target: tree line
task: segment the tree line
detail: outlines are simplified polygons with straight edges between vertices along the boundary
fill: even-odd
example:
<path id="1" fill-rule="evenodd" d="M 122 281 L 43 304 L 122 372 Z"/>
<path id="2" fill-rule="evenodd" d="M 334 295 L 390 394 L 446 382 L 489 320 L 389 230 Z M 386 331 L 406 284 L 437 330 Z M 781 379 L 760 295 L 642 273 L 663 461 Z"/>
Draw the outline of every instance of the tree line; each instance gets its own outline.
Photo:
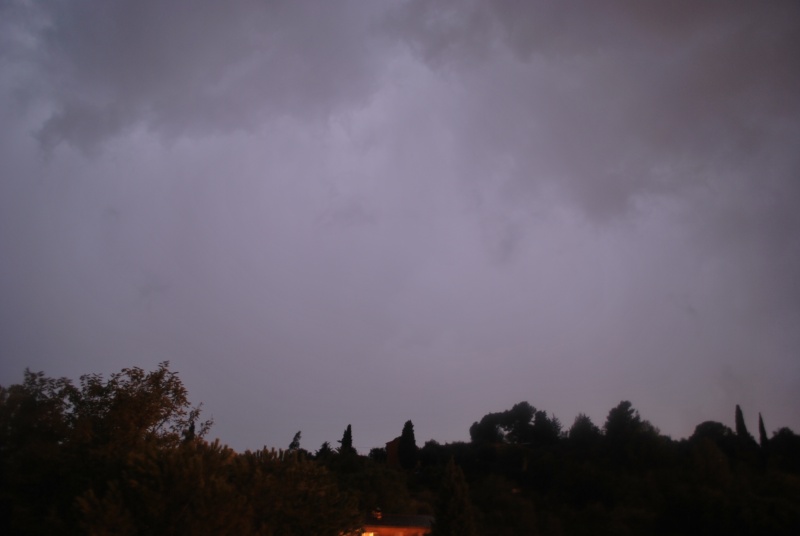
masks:
<path id="1" fill-rule="evenodd" d="M 0 534 L 143 534 L 332 535 L 357 534 L 366 514 L 373 511 L 434 516 L 433 535 L 590 534 L 800 534 L 800 437 L 787 427 L 768 435 L 760 414 L 757 440 L 746 428 L 742 408 L 734 407 L 734 429 L 713 420 L 700 423 L 688 439 L 673 440 L 640 416 L 629 400 L 618 403 L 600 426 L 581 413 L 567 429 L 554 416 L 523 401 L 506 410 L 486 414 L 469 428 L 470 441 L 441 444 L 432 439 L 418 447 L 411 419 L 405 422 L 397 438 L 363 456 L 353 446 L 354 429 L 348 424 L 335 448 L 326 441 L 314 453 L 301 447 L 302 432 L 298 431 L 286 448 L 239 452 L 205 438 L 213 423 L 201 418 L 201 407 L 192 405 L 178 376 L 165 361 L 154 372 L 130 367 L 105 378 L 96 374 L 83 375 L 77 383 L 26 370 L 22 383 L 0 388 Z"/>

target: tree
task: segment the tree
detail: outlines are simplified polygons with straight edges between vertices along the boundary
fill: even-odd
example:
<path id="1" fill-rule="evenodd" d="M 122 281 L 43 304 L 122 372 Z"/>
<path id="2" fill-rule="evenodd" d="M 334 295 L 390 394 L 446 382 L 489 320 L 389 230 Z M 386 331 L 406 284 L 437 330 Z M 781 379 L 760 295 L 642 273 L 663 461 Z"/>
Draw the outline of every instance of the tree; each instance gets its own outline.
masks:
<path id="1" fill-rule="evenodd" d="M 377 447 L 370 449 L 367 457 L 374 462 L 385 463 L 387 459 L 387 452 L 385 448 Z"/>
<path id="2" fill-rule="evenodd" d="M 759 411 L 759 442 L 762 449 L 767 449 L 769 441 L 761 413 Z"/>
<path id="3" fill-rule="evenodd" d="M 539 445 L 551 445 L 557 442 L 561 435 L 562 425 L 556 416 L 548 417 L 546 411 L 535 411 L 534 420 L 530 433 L 532 441 Z"/>
<path id="4" fill-rule="evenodd" d="M 236 475 L 239 466 L 236 453 L 216 442 L 210 444 L 198 441 L 175 448 L 161 449 L 152 444 L 145 445 L 123 461 L 121 470 L 104 488 L 94 488 L 79 496 L 76 503 L 81 515 L 81 525 L 86 534 L 151 534 L 156 527 L 159 534 L 167 536 L 181 534 L 218 535 L 252 534 L 250 526 L 253 515 L 250 511 L 246 487 Z"/>
<path id="5" fill-rule="evenodd" d="M 800 435 L 795 434 L 792 430 L 786 427 L 782 427 L 774 433 L 770 441 L 770 453 L 776 463 L 774 464 L 783 471 L 800 475 Z"/>
<path id="6" fill-rule="evenodd" d="M 607 438 L 613 442 L 624 440 L 641 430 L 642 426 L 642 421 L 637 410 L 634 409 L 630 401 L 625 400 L 620 402 L 617 406 L 609 411 L 604 427 L 604 431 Z"/>
<path id="7" fill-rule="evenodd" d="M 188 393 L 177 374 L 169 369 L 169 362 L 159 363 L 157 370 L 147 373 L 139 367 L 127 368 L 113 374 L 106 381 L 100 374 L 89 374 L 80 377 L 80 389 L 72 391 L 69 398 L 72 409 L 68 415 L 74 439 L 78 443 L 125 449 L 144 441 L 152 441 L 163 447 L 178 446 L 189 433 L 200 413 L 200 407 L 192 407 L 188 400 Z M 196 437 L 203 437 L 211 427 L 212 421 L 208 420 L 200 423 L 200 429 L 191 433 Z"/>
<path id="8" fill-rule="evenodd" d="M 331 457 L 333 450 L 329 442 L 326 440 L 315 454 L 315 458 L 319 460 L 323 460 Z"/>
<path id="9" fill-rule="evenodd" d="M 480 422 L 475 422 L 470 428 L 470 436 L 473 443 L 478 444 L 487 444 L 505 442 L 513 444 L 519 444 L 531 442 L 534 438 L 534 431 L 532 422 L 537 410 L 527 402 L 523 401 L 514 405 L 511 409 L 502 412 L 490 413 L 484 416 Z"/>
<path id="10" fill-rule="evenodd" d="M 340 444 L 339 452 L 342 454 L 355 453 L 355 449 L 353 447 L 352 433 L 352 429 L 350 424 L 348 424 L 343 434 L 342 439 L 338 441 Z"/>
<path id="11" fill-rule="evenodd" d="M 467 484 L 463 472 L 455 463 L 454 459 L 450 458 L 447 464 L 435 507 L 435 520 L 432 527 L 432 536 L 477 536 L 477 531 Z"/>
<path id="12" fill-rule="evenodd" d="M 724 441 L 728 441 L 735 436 L 734 435 L 733 431 L 728 427 L 721 423 L 714 421 L 705 421 L 696 426 L 694 432 L 690 438 L 690 440 L 698 440 L 702 438 L 706 438 L 710 439 L 716 443 L 720 443 Z"/>
<path id="13" fill-rule="evenodd" d="M 587 415 L 582 413 L 577 415 L 572 426 L 570 428 L 568 434 L 568 438 L 571 443 L 577 446 L 587 446 L 595 442 L 601 435 L 599 428 L 595 425 Z"/>
<path id="14" fill-rule="evenodd" d="M 706 421 L 696 426 L 694 432 L 689 439 L 690 442 L 697 444 L 707 440 L 715 444 L 720 450 L 728 455 L 732 455 L 736 449 L 737 440 L 734 432 L 728 427 L 721 423 L 713 421 Z"/>
<path id="15" fill-rule="evenodd" d="M 362 520 L 354 494 L 343 491 L 337 483 L 335 476 L 322 464 L 297 456 L 279 456 L 273 451 L 264 449 L 256 452 L 247 452 L 237 457 L 238 466 L 235 473 L 236 489 L 248 500 L 253 534 L 276 536 L 281 535 L 326 535 L 351 534 L 360 524 Z"/>
<path id="16" fill-rule="evenodd" d="M 534 440 L 536 434 L 533 428 L 532 422 L 537 414 L 537 410 L 525 400 L 516 404 L 509 410 L 503 413 L 501 426 L 505 432 L 505 438 L 507 442 L 517 444 L 528 443 Z"/>
<path id="17" fill-rule="evenodd" d="M 480 422 L 474 422 L 469 431 L 472 443 L 477 444 L 486 444 L 503 442 L 504 436 L 499 427 L 500 425 L 501 413 L 491 413 L 484 416 Z"/>
<path id="18" fill-rule="evenodd" d="M 155 371 L 147 372 L 139 368 L 127 368 L 105 379 L 99 374 L 82 375 L 78 388 L 67 378 L 53 379 L 26 370 L 23 384 L 0 389 L 0 472 L 5 476 L 0 481 L 0 511 L 8 524 L 0 523 L 0 533 L 69 533 L 77 530 L 78 522 L 74 506 L 76 499 L 92 493 L 104 498 L 130 458 L 147 451 L 164 451 L 198 443 L 211 426 L 211 420 L 197 424 L 200 409 L 189 404 L 187 392 L 176 373 L 169 370 L 169 362 L 162 362 Z"/>
<path id="19" fill-rule="evenodd" d="M 301 432 L 302 431 L 298 431 L 294 436 L 293 439 L 288 448 L 288 450 L 292 451 L 296 451 L 300 448 Z"/>
<path id="20" fill-rule="evenodd" d="M 752 437 L 748 431 L 744 420 L 743 413 L 739 405 L 737 403 L 735 410 L 735 426 L 736 434 L 739 438 L 744 439 L 749 439 L 754 441 Z"/>
<path id="21" fill-rule="evenodd" d="M 77 505 L 82 515 L 84 534 L 100 534 L 227 535 L 350 534 L 361 522 L 354 495 L 341 492 L 333 475 L 323 466 L 300 457 L 266 449 L 238 454 L 218 443 L 196 442 L 173 449 L 157 449 L 151 445 L 126 460 L 119 476 L 102 493 L 92 490 L 78 498 Z"/>
<path id="22" fill-rule="evenodd" d="M 416 444 L 412 420 L 408 420 L 404 425 L 400 438 L 398 446 L 398 457 L 400 465 L 406 470 L 410 470 L 416 467 L 418 456 L 418 448 Z"/>
<path id="23" fill-rule="evenodd" d="M 56 534 L 65 532 L 63 517 L 70 508 L 75 496 L 64 454 L 64 445 L 69 439 L 71 432 L 68 416 L 70 409 L 69 399 L 75 389 L 70 380 L 46 378 L 44 373 L 25 370 L 23 383 L 0 388 L 0 534 Z"/>

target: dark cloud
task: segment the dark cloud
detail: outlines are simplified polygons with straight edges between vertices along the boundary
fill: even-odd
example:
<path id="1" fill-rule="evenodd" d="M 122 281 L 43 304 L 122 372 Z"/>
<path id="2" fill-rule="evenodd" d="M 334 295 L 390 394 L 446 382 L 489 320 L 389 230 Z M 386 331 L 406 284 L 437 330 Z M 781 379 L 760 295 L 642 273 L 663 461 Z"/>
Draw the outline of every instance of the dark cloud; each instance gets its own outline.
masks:
<path id="1" fill-rule="evenodd" d="M 39 44 L 36 59 L 44 70 L 53 95 L 52 111 L 36 135 L 47 150 L 64 141 L 86 149 L 138 125 L 169 136 L 254 128 L 270 117 L 286 114 L 308 118 L 322 118 L 342 106 L 363 105 L 374 85 L 376 40 L 371 38 L 373 9 L 365 4 L 317 2 L 258 2 L 239 0 L 222 5 L 213 1 L 189 2 L 124 1 L 39 4 L 28 29 Z"/>
<path id="2" fill-rule="evenodd" d="M 630 210 L 637 196 L 679 193 L 734 170 L 752 175 L 753 186 L 760 187 L 760 176 L 780 168 L 782 188 L 795 183 L 796 157 L 783 151 L 779 161 L 764 162 L 763 156 L 797 133 L 794 126 L 787 131 L 777 125 L 797 125 L 800 104 L 794 96 L 800 89 L 800 69 L 792 59 L 800 44 L 797 30 L 800 12 L 793 2 L 776 2 L 755 14 L 749 4 L 677 3 L 646 7 L 633 2 L 618 2 L 602 6 L 573 6 L 524 2 L 466 3 L 444 2 L 413 2 L 394 18 L 393 28 L 436 70 L 446 70 L 464 86 L 465 106 L 457 109 L 462 122 L 463 143 L 480 156 L 504 154 L 518 162 L 512 179 L 527 182 L 553 179 L 574 195 L 591 215 L 602 218 Z M 742 169 L 761 159 L 758 169 Z"/>
<path id="3" fill-rule="evenodd" d="M 730 421 L 736 402 L 775 425 L 798 427 L 800 288 L 800 211 L 800 116 L 797 3 L 608 3 L 577 6 L 526 2 L 172 2 L 0 2 L 0 161 L 4 162 L 0 193 L 0 347 L 3 384 L 18 380 L 24 366 L 72 376 L 170 360 L 217 423 L 215 433 L 238 448 L 286 445 L 300 428 L 307 448 L 338 439 L 349 422 L 361 451 L 393 438 L 410 417 L 420 439 L 465 439 L 471 422 L 525 399 L 569 422 L 580 411 L 601 423 L 609 409 L 625 398 L 666 433 L 685 436 L 703 419 Z"/>

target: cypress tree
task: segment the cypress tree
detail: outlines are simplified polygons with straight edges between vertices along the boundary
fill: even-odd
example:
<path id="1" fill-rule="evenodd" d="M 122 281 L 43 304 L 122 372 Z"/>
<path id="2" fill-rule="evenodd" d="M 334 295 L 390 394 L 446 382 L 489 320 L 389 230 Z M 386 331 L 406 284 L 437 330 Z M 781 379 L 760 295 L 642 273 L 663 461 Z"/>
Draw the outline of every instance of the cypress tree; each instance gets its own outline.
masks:
<path id="1" fill-rule="evenodd" d="M 763 421 L 761 413 L 759 411 L 759 439 L 760 445 L 762 449 L 766 449 L 768 445 L 768 438 L 766 430 Z"/>
<path id="2" fill-rule="evenodd" d="M 748 438 L 752 438 L 749 433 L 745 424 L 743 414 L 741 408 L 737 403 L 735 411 L 735 428 L 736 434 L 739 438 L 743 439 Z"/>
<path id="3" fill-rule="evenodd" d="M 339 449 L 339 453 L 349 453 L 354 452 L 352 436 L 352 429 L 349 423 L 343 434 L 342 439 L 338 442 L 342 445 Z"/>
<path id="4" fill-rule="evenodd" d="M 398 446 L 398 456 L 400 465 L 407 470 L 413 469 L 417 465 L 418 452 L 418 448 L 416 444 L 412 420 L 408 420 L 403 427 Z"/>
<path id="5" fill-rule="evenodd" d="M 299 431 L 294 435 L 293 439 L 288 448 L 288 450 L 293 451 L 300 449 L 301 431 Z"/>

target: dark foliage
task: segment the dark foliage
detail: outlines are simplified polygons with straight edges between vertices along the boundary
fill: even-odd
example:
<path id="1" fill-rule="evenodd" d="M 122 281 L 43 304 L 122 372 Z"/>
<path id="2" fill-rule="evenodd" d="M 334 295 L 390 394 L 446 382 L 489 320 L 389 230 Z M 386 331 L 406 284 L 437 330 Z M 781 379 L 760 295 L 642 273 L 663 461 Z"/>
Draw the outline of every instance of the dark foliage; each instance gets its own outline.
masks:
<path id="1" fill-rule="evenodd" d="M 444 474 L 436 503 L 435 514 L 435 521 L 432 528 L 432 536 L 473 536 L 477 534 L 468 487 L 462 470 L 455 463 L 451 457 L 444 469 Z"/>
<path id="2" fill-rule="evenodd" d="M 360 518 L 355 497 L 339 491 L 335 478 L 325 467 L 306 460 L 299 448 L 288 455 L 267 451 L 239 454 L 218 444 L 202 440 L 212 423 L 199 420 L 199 408 L 190 406 L 185 388 L 165 362 L 156 370 L 125 369 L 106 380 L 99 375 L 82 376 L 78 387 L 66 379 L 49 379 L 42 374 L 26 371 L 23 383 L 0 389 L 0 534 L 175 534 L 219 535 L 336 534 L 359 527 Z"/>
<path id="3" fill-rule="evenodd" d="M 769 442 L 767 434 L 761 413 L 759 413 L 759 443 L 762 449 L 766 450 L 768 447 L 768 442 Z"/>
<path id="4" fill-rule="evenodd" d="M 291 451 L 295 451 L 299 449 L 300 448 L 301 432 L 302 431 L 298 431 L 294 436 L 293 439 L 289 445 L 288 450 Z"/>
<path id="5" fill-rule="evenodd" d="M 416 467 L 418 455 L 418 449 L 415 438 L 413 424 L 409 419 L 404 425 L 400 438 L 398 446 L 398 456 L 400 464 L 405 470 L 410 470 Z"/>
<path id="6" fill-rule="evenodd" d="M 0 534 L 219 534 L 268 535 L 291 534 L 334 535 L 356 533 L 364 514 L 377 509 L 400 515 L 436 515 L 434 531 L 439 534 L 560 534 L 761 535 L 800 534 L 800 436 L 783 427 L 769 438 L 759 414 L 759 444 L 748 434 L 740 407 L 736 408 L 735 429 L 711 420 L 698 425 L 690 438 L 678 442 L 662 435 L 625 400 L 610 410 L 601 431 L 586 415 L 578 415 L 566 434 L 556 417 L 521 401 L 508 410 L 486 414 L 469 429 L 472 441 L 443 444 L 430 440 L 417 449 L 412 422 L 406 422 L 401 439 L 409 447 L 401 468 L 387 461 L 386 448 L 371 449 L 369 456 L 360 456 L 353 447 L 352 427 L 348 425 L 336 451 L 326 441 L 313 457 L 301 448 L 299 431 L 286 451 L 265 450 L 241 453 L 203 439 L 212 423 L 200 419 L 200 409 L 191 405 L 177 375 L 164 363 L 156 370 L 126 369 L 105 379 L 98 375 L 83 376 L 78 384 L 27 371 L 21 384 L 0 388 Z"/>
<path id="7" fill-rule="evenodd" d="M 353 446 L 352 432 L 352 428 L 350 424 L 348 424 L 343 434 L 342 440 L 337 441 L 340 443 L 339 452 L 341 454 L 354 454 L 355 450 Z"/>
<path id="8" fill-rule="evenodd" d="M 320 447 L 320 448 L 315 454 L 315 458 L 320 460 L 324 460 L 328 459 L 333 456 L 334 452 L 329 442 L 325 441 Z"/>
<path id="9" fill-rule="evenodd" d="M 735 410 L 735 425 L 736 435 L 741 439 L 750 442 L 754 441 L 747 428 L 745 423 L 743 413 L 739 405 L 737 403 Z"/>

